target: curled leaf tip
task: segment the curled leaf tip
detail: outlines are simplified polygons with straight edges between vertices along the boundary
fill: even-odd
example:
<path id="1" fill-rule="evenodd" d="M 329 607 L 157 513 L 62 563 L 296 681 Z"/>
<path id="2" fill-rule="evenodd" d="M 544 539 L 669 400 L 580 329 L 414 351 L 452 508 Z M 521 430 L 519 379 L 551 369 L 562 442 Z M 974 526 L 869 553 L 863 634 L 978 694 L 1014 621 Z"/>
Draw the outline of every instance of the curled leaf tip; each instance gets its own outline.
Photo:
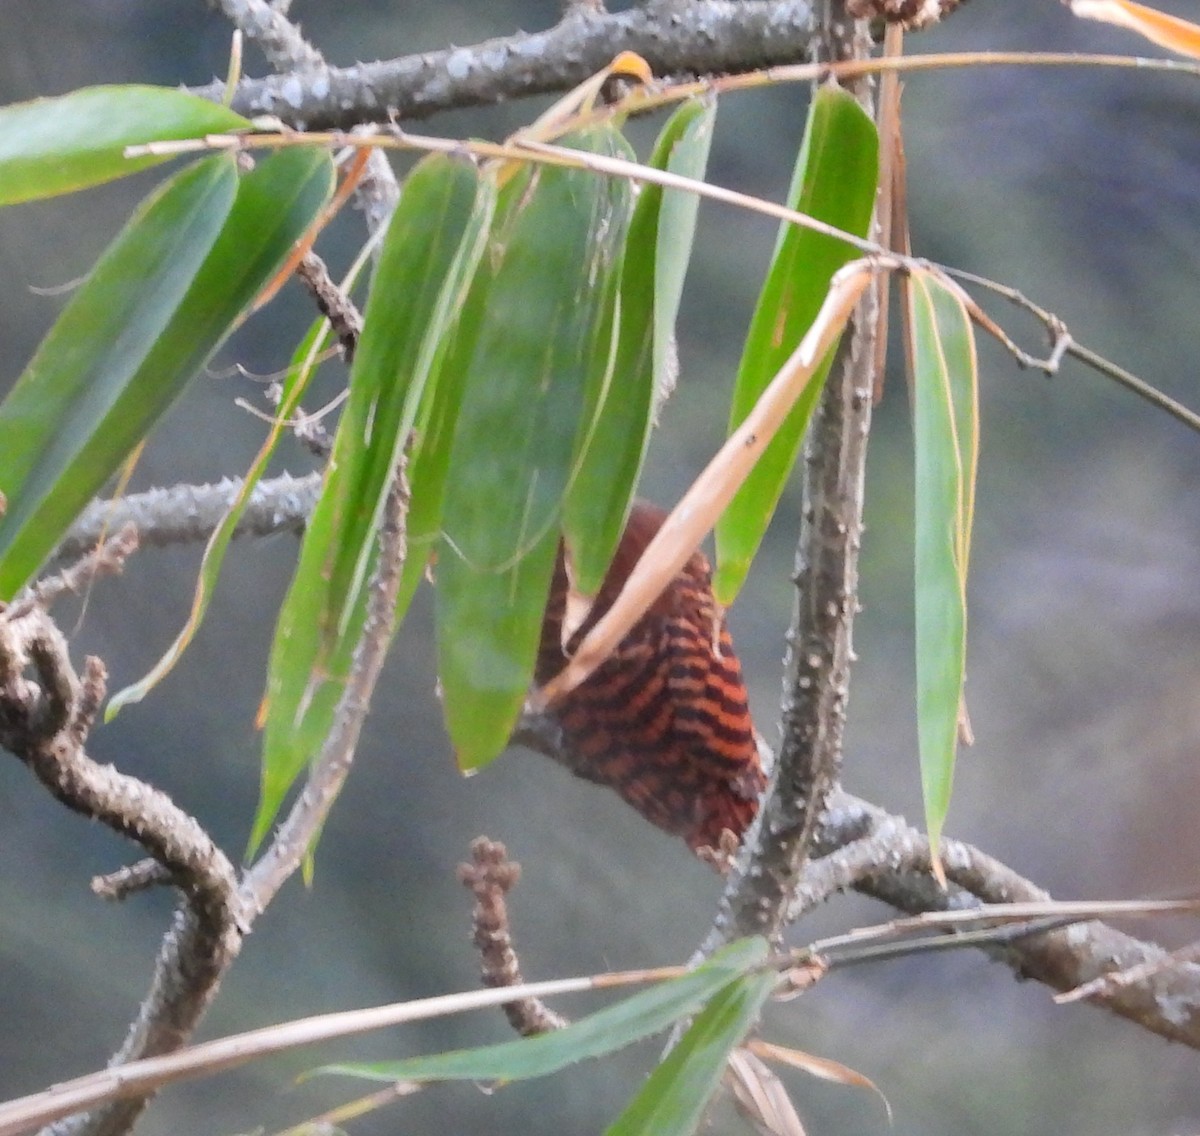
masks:
<path id="1" fill-rule="evenodd" d="M 606 70 L 610 76 L 615 75 L 633 77 L 645 84 L 652 82 L 654 77 L 651 67 L 645 59 L 636 53 L 628 50 L 619 53 Z"/>

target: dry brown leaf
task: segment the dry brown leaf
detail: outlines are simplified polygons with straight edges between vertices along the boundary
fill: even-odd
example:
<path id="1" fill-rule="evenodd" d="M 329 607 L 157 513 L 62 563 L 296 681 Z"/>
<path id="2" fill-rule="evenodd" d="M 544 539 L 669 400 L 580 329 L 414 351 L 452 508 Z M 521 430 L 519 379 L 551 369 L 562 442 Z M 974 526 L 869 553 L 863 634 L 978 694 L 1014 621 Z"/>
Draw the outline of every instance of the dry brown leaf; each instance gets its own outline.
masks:
<path id="1" fill-rule="evenodd" d="M 736 1048 L 728 1058 L 726 1079 L 739 1111 L 752 1123 L 761 1136 L 805 1136 L 805 1129 L 780 1079 L 765 1063 L 746 1048 Z"/>
<path id="2" fill-rule="evenodd" d="M 1200 58 L 1200 25 L 1176 17 L 1128 0 L 1068 0 L 1068 6 L 1075 16 L 1121 26 L 1168 50 L 1194 58 Z"/>
<path id="3" fill-rule="evenodd" d="M 835 1060 L 820 1057 L 806 1052 L 756 1039 L 747 1042 L 746 1048 L 751 1054 L 764 1060 L 786 1065 L 801 1070 L 816 1078 L 844 1085 L 869 1089 L 883 1101 L 890 1124 L 892 1120 L 892 1111 L 889 1101 L 879 1088 L 866 1076 Z"/>
<path id="4" fill-rule="evenodd" d="M 829 347 L 841 333 L 853 309 L 878 270 L 878 262 L 854 260 L 835 273 L 824 304 L 798 347 L 772 380 L 744 421 L 731 435 L 673 509 L 639 559 L 610 608 L 579 645 L 566 667 L 558 675 L 530 696 L 530 709 L 541 711 L 584 681 L 606 658 L 689 559 L 736 492 L 816 370 Z"/>
<path id="5" fill-rule="evenodd" d="M 775 994 L 774 999 L 781 1002 L 790 1001 L 806 992 L 829 972 L 829 964 L 825 958 L 818 956 L 803 957 L 796 965 L 789 967 L 784 976 L 784 983 Z"/>

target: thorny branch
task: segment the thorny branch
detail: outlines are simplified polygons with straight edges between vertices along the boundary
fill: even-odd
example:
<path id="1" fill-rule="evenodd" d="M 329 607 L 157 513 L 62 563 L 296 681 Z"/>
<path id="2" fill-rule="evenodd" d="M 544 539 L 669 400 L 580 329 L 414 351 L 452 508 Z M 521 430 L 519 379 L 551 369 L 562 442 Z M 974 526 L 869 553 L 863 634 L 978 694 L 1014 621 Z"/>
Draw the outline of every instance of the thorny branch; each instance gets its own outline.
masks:
<path id="1" fill-rule="evenodd" d="M 789 923 L 842 892 L 854 889 L 910 914 L 997 903 L 1047 901 L 1049 894 L 1002 863 L 962 841 L 943 840 L 941 852 L 950 887 L 943 892 L 931 874 L 928 838 L 901 818 L 835 787 L 813 835 L 812 858 L 803 865 L 782 920 Z M 1160 946 L 1135 939 L 1096 921 L 998 946 L 988 945 L 982 948 L 1023 978 L 1033 978 L 1057 990 L 1069 990 L 1101 974 L 1159 960 L 1167 955 Z M 1161 970 L 1114 992 L 1096 995 L 1091 1001 L 1153 1033 L 1200 1049 L 1200 967 Z M 571 769 L 574 758 L 561 750 L 561 734 L 548 717 L 525 718 L 514 740 Z"/>
<path id="2" fill-rule="evenodd" d="M 117 1061 L 170 1051 L 185 1042 L 214 995 L 219 979 L 240 949 L 242 926 L 234 869 L 197 821 L 178 808 L 166 794 L 89 758 L 84 746 L 105 691 L 105 672 L 100 660 L 89 658 L 80 677 L 71 666 L 66 642 L 42 605 L 33 598 L 0 614 L 0 745 L 19 758 L 55 798 L 74 811 L 104 824 L 138 844 L 154 858 L 181 894 L 181 904 L 160 949 L 151 989 L 117 1056 Z M 142 1100 L 109 1103 L 87 1119 L 88 1132 L 114 1135 L 128 1130 L 145 1105 Z M 89 560 L 93 571 L 114 569 L 134 544 L 126 537 L 106 557 L 102 549 Z M 78 1132 L 81 1122 L 73 1119 L 56 1126 L 56 1132 Z M 70 584 L 80 584 L 81 571 L 72 570 Z M 53 598 L 49 588 L 37 600 Z"/>
<path id="3" fill-rule="evenodd" d="M 182 904 L 160 950 L 153 986 L 115 1062 L 177 1048 L 197 1023 L 252 923 L 291 872 L 342 784 L 388 640 L 395 578 L 403 551 L 404 490 L 401 473 L 392 497 L 372 599 L 372 626 L 364 637 L 334 735 L 276 842 L 239 887 L 231 865 L 200 826 L 159 791 L 91 761 L 84 746 L 105 686 L 103 667 L 90 658 L 78 677 L 44 605 L 75 579 L 70 573 L 0 615 L 0 744 L 18 756 L 56 797 L 73 809 L 110 825 L 149 851 L 154 867 L 135 866 L 110 882 L 116 892 L 165 876 L 181 890 Z M 256 0 L 210 0 L 261 45 L 269 61 L 287 74 L 240 84 L 234 109 L 313 127 L 349 127 L 392 110 L 409 119 L 456 107 L 569 88 L 604 66 L 620 50 L 637 50 L 658 74 L 738 72 L 802 59 L 811 49 L 817 28 L 811 3 L 695 0 L 682 16 L 676 3 L 650 3 L 613 15 L 576 2 L 550 31 L 346 69 L 331 68 L 283 16 L 287 5 Z M 1046 898 L 1039 888 L 970 846 L 948 840 L 942 849 L 951 890 L 942 892 L 929 877 L 929 842 L 903 821 L 835 789 L 837 737 L 824 765 L 795 766 L 785 754 L 782 777 L 794 777 L 788 822 L 798 837 L 770 873 L 769 920 L 750 918 L 746 877 L 734 881 L 721 934 L 777 928 L 838 892 L 852 887 L 910 913 L 987 902 Z M 1018 973 L 1067 990 L 1110 970 L 1146 964 L 1147 976 L 1096 996 L 1095 1001 L 1155 1032 L 1200 1049 L 1200 983 L 1189 968 L 1152 969 L 1166 953 L 1097 923 L 988 949 Z M 144 543 L 167 543 L 206 539 L 238 489 L 235 482 L 214 486 L 176 488 L 91 506 L 55 556 L 59 568 L 93 549 L 101 534 L 134 522 Z M 832 574 L 834 590 L 812 591 L 837 606 L 845 627 L 825 642 L 837 644 L 822 666 L 835 703 L 844 698 L 857 526 L 814 508 L 804 523 L 817 542 L 801 557 L 800 570 L 821 575 L 830 569 L 820 545 L 833 531 L 847 542 L 851 562 Z M 318 491 L 319 475 L 260 484 L 238 531 L 253 534 L 302 529 Z M 115 1134 L 127 1131 L 146 1102 L 134 1099 L 60 1124 L 55 1131 Z M 377 153 L 364 196 L 372 225 L 384 224 L 396 187 L 385 160 Z M 859 384 L 843 385 L 824 412 L 853 432 L 862 428 Z M 801 622 L 793 642 L 792 694 L 801 702 L 810 641 Z M 528 722 L 521 738 L 570 766 L 545 723 Z M 506 889 L 492 878 L 489 904 Z M 808 742 L 797 732 L 789 743 L 796 750 Z"/>
<path id="4" fill-rule="evenodd" d="M 852 625 L 857 610 L 859 549 L 861 541 L 866 449 L 872 406 L 879 285 L 877 281 L 864 296 L 842 340 L 810 426 L 806 442 L 803 508 L 796 560 L 794 609 L 788 639 L 782 721 L 783 742 L 757 822 L 747 835 L 746 846 L 729 879 L 714 925 L 701 949 L 706 955 L 736 937 L 752 934 L 778 935 L 786 917 L 787 899 L 797 885 L 828 795 L 839 781 L 852 651 Z M 826 54 L 837 60 L 862 56 L 868 49 L 854 23 L 826 14 Z M 858 97 L 869 101 L 865 82 Z"/>
<path id="5" fill-rule="evenodd" d="M 232 108 L 246 116 L 273 115 L 293 126 L 315 129 L 345 129 L 366 121 L 384 121 L 391 112 L 404 121 L 423 118 L 442 110 L 487 105 L 531 95 L 560 92 L 576 85 L 606 66 L 621 50 L 641 54 L 656 75 L 735 73 L 804 60 L 811 47 L 815 28 L 812 4 L 805 0 L 693 0 L 684 7 L 669 0 L 660 0 L 614 13 L 594 13 L 577 7 L 549 31 L 492 39 L 482 43 L 343 68 L 312 66 L 297 68 L 287 74 L 239 83 Z M 223 85 L 215 83 L 193 92 L 219 101 Z M 221 0 L 226 13 L 252 5 L 235 0 Z"/>
<path id="6" fill-rule="evenodd" d="M 366 617 L 330 732 L 309 771 L 301 793 L 264 854 L 247 873 L 238 892 L 251 918 L 261 913 L 303 861 L 315 834 L 319 832 L 348 774 L 371 699 L 394 629 L 396 603 L 406 552 L 406 522 L 409 499 L 404 457 L 400 459 L 386 503 L 384 520 L 380 530 L 378 563 L 369 586 Z"/>
<path id="7" fill-rule="evenodd" d="M 0 743 L 23 759 L 56 797 L 75 810 L 94 817 L 139 843 L 161 868 L 136 867 L 114 883 L 101 881 L 98 890 L 119 895 L 129 884 L 168 875 L 184 899 L 161 945 L 152 985 L 113 1064 L 168 1052 L 185 1044 L 204 1013 L 255 918 L 298 865 L 345 778 L 390 638 L 405 543 L 407 488 L 400 463 L 380 537 L 380 560 L 369 590 L 368 617 L 328 739 L 291 814 L 262 859 L 239 885 L 231 864 L 194 819 L 178 810 L 163 792 L 89 760 L 82 746 L 104 694 L 104 670 L 98 660 L 88 659 L 82 683 L 75 679 L 61 634 L 41 609 L 35 608 L 20 620 L 4 620 L 0 632 L 31 624 L 35 631 L 25 639 L 0 637 Z M 225 0 L 224 7 L 237 27 L 257 41 L 274 64 L 285 69 L 318 66 L 322 60 L 278 10 L 260 0 Z M 60 1136 L 120 1136 L 132 1127 L 150 1098 L 137 1095 L 58 1122 L 47 1131 Z M 396 181 L 384 155 L 374 150 L 357 192 L 371 226 L 385 225 L 398 196 Z M 262 486 L 238 529 L 245 532 L 256 522 L 278 527 L 281 515 L 298 517 L 297 498 L 285 496 L 274 510 L 264 499 L 297 489 L 315 494 L 318 485 L 278 480 L 267 490 Z M 71 534 L 87 552 L 99 537 L 77 525 Z M 117 522 L 111 511 L 89 518 L 102 534 Z M 177 518 L 195 531 L 198 508 L 184 505 Z M 188 490 L 164 491 L 176 508 Z M 119 518 L 122 531 L 137 520 L 132 515 Z M 145 525 L 146 532 L 163 533 L 157 525 Z M 208 533 L 225 512 L 219 509 Z M 304 502 L 306 516 L 315 497 Z M 32 667 L 35 681 L 23 676 Z"/>

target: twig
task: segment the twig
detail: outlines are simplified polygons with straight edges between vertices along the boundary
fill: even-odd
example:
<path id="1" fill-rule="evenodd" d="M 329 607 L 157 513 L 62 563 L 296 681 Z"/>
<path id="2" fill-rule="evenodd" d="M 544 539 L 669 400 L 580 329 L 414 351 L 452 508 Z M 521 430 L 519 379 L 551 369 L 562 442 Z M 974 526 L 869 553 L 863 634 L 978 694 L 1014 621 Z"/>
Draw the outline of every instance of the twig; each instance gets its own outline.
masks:
<path id="1" fill-rule="evenodd" d="M 108 574 L 119 574 L 128 558 L 138 547 L 138 534 L 135 526 L 127 522 L 115 536 L 107 540 L 103 539 L 76 562 L 55 575 L 44 577 L 23 591 L 7 609 L 6 616 L 9 620 L 17 620 L 36 608 L 47 609 L 66 593 L 80 595 L 97 576 Z"/>
<path id="2" fill-rule="evenodd" d="M 530 95 L 566 91 L 600 70 L 624 49 L 643 56 L 656 75 L 741 72 L 805 59 L 812 45 L 814 26 L 812 6 L 807 0 L 691 0 L 683 18 L 674 5 L 654 4 L 619 12 L 567 18 L 548 31 L 497 38 L 482 43 L 345 68 L 324 67 L 312 73 L 245 81 L 239 86 L 232 108 L 246 116 L 272 115 L 296 127 L 349 129 L 367 119 L 384 120 L 389 110 L 405 121 L 422 118 L 443 110 L 491 104 Z M 214 83 L 193 92 L 216 101 L 222 98 L 223 85 Z M 221 0 L 225 10 L 253 5 Z"/>
<path id="3" fill-rule="evenodd" d="M 120 901 L 137 892 L 171 882 L 171 874 L 157 861 L 150 859 L 140 861 L 111 873 L 93 878 L 91 885 L 92 892 L 101 898 Z"/>
<path id="4" fill-rule="evenodd" d="M 700 951 L 706 955 L 735 938 L 751 934 L 778 935 L 785 922 L 789 898 L 799 881 L 825 801 L 839 779 L 852 649 L 852 627 L 858 604 L 858 560 L 862 528 L 866 447 L 872 409 L 879 285 L 878 279 L 862 298 L 842 341 L 807 435 L 802 516 L 795 571 L 796 600 L 789 632 L 782 719 L 783 742 L 758 819 L 731 874 L 713 926 Z M 831 31 L 836 59 L 868 50 L 862 42 L 839 42 Z M 835 19 L 830 29 L 845 28 Z"/>
<path id="5" fill-rule="evenodd" d="M 523 985 L 524 981 L 512 940 L 505 896 L 520 879 L 520 864 L 508 860 L 505 845 L 480 836 L 471 845 L 472 862 L 460 865 L 458 872 L 459 880 L 473 892 L 476 902 L 472 913 L 473 941 L 480 954 L 482 981 L 486 987 L 500 988 Z M 530 1036 L 564 1028 L 569 1024 L 568 1020 L 551 1010 L 538 998 L 524 998 L 503 1004 L 502 1008 L 513 1029 L 522 1036 Z"/>
<path id="6" fill-rule="evenodd" d="M 332 279 L 322 258 L 310 250 L 303 258 L 297 268 L 297 274 L 312 294 L 320 311 L 328 320 L 341 346 L 346 364 L 352 363 L 362 329 L 362 317 L 357 308 Z"/>
<path id="7" fill-rule="evenodd" d="M 1143 983 L 1161 973 L 1169 967 L 1181 967 L 1200 961 L 1200 943 L 1192 942 L 1157 959 L 1151 959 L 1130 967 L 1105 974 L 1071 990 L 1061 993 L 1054 998 L 1059 1005 L 1101 996 L 1110 997 L 1117 991 L 1134 983 Z"/>
<path id="8" fill-rule="evenodd" d="M 241 480 L 227 479 L 214 484 L 177 486 L 151 490 L 114 500 L 94 500 L 73 524 L 49 562 L 51 569 L 66 565 L 88 554 L 107 531 L 122 531 L 129 525 L 137 531 L 139 544 L 159 547 L 207 541 L 240 492 Z M 320 493 L 321 474 L 316 473 L 297 478 L 287 474 L 258 483 L 234 532 L 235 537 L 249 535 L 263 536 L 283 532 L 301 533 Z"/>
<path id="9" fill-rule="evenodd" d="M 1195 431 L 1200 432 L 1200 415 L 1159 390 L 1141 378 L 1079 343 L 1073 338 L 1061 317 L 1037 304 L 1018 289 L 962 269 L 943 266 L 943 270 L 952 277 L 981 287 L 999 296 L 1030 315 L 1044 326 L 1051 342 L 1051 351 L 1046 359 L 1040 360 L 1023 351 L 972 302 L 972 313 L 1009 351 L 1021 366 L 1043 371 L 1047 375 L 1056 375 L 1063 356 L 1070 356 L 1125 388 Z"/>
<path id="10" fill-rule="evenodd" d="M 1193 430 L 1200 431 L 1200 415 L 1132 373 L 1071 339 L 1065 347 L 1065 353 L 1118 383 L 1152 405 L 1164 411 Z"/>
<path id="11" fill-rule="evenodd" d="M 170 1051 L 184 1042 L 213 997 L 222 974 L 241 946 L 241 922 L 233 868 L 196 820 L 182 811 L 161 791 L 90 759 L 83 746 L 104 692 L 104 668 L 97 659 L 88 659 L 81 679 L 71 667 L 64 638 L 43 610 L 35 607 L 20 619 L 0 618 L 0 745 L 17 756 L 60 803 L 83 816 L 97 820 L 145 849 L 180 888 L 183 902 L 161 947 L 151 988 L 116 1057 L 121 1062 Z M 63 1122 L 56 1132 L 86 1131 L 110 1136 L 127 1131 L 146 1104 L 144 1098 L 111 1103 L 86 1118 Z"/>
<path id="12" fill-rule="evenodd" d="M 395 471 L 380 531 L 378 561 L 369 588 L 366 619 L 330 731 L 309 773 L 302 791 L 266 851 L 246 874 L 238 893 L 252 919 L 263 911 L 288 877 L 301 865 L 315 835 L 320 829 L 349 772 L 359 736 L 394 630 L 396 601 L 406 552 L 405 524 L 409 498 L 404 458 Z"/>

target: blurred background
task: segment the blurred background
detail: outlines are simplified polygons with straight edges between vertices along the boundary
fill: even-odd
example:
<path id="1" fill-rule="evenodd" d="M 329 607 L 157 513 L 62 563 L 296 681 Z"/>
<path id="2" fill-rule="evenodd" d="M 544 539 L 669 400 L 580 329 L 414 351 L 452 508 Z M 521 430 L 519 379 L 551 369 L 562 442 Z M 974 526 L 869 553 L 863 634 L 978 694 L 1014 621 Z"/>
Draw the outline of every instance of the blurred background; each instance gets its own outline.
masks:
<path id="1" fill-rule="evenodd" d="M 1200 496 L 1200 437 L 1069 361 L 1054 380 L 1025 373 L 984 344 L 982 455 L 973 569 L 968 697 L 978 743 L 962 756 L 948 833 L 978 843 L 1063 898 L 1162 896 L 1196 892 L 1200 647 Z M 684 961 L 707 929 L 722 885 L 708 869 L 609 795 L 520 750 L 468 781 L 456 774 L 435 701 L 428 596 L 400 633 L 348 786 L 324 833 L 311 889 L 293 880 L 255 929 L 202 1030 L 204 1038 L 309 1014 L 474 987 L 468 896 L 453 874 L 476 834 L 504 839 L 526 873 L 511 901 L 518 947 L 530 979 Z M 1076 338 L 1193 406 L 1200 405 L 1195 311 L 1200 265 L 1200 92 L 1193 78 L 1108 70 L 992 69 L 912 76 L 904 90 L 914 250 L 1009 283 L 1065 318 Z M 857 968 L 770 1012 L 767 1037 L 843 1061 L 876 1080 L 895 1108 L 894 1126 L 869 1094 L 789 1076 L 793 1094 L 814 1136 L 1059 1133 L 1063 1136 L 1182 1136 L 1200 1131 L 1198 1057 L 1087 1007 L 1054 1008 L 1048 993 L 973 954 Z M 5 1099 L 99 1067 L 117 1045 L 144 991 L 172 902 L 165 892 L 109 906 L 90 896 L 88 880 L 135 858 L 128 845 L 56 807 L 15 760 L 0 761 L 0 1092 Z M 244 847 L 258 784 L 255 715 L 274 615 L 297 552 L 292 537 L 235 545 L 203 631 L 179 668 L 151 697 L 93 735 L 92 753 L 171 792 L 237 858 Z M 920 816 L 912 690 L 911 445 L 902 373 L 893 369 L 871 446 L 862 593 L 845 774 L 847 787 L 911 818 Z M 202 83 L 225 71 L 230 27 L 198 0 L 4 0 L 0 5 L 0 100 L 10 102 L 103 82 Z M 683 377 L 653 446 L 645 493 L 670 504 L 719 443 L 741 342 L 775 233 L 765 220 L 705 203 L 679 329 Z M 313 314 L 306 297 L 295 286 L 240 333 L 152 438 L 133 487 L 215 479 L 244 469 L 264 429 L 233 400 L 263 401 L 261 377 L 282 367 Z M 140 1131 L 215 1134 L 281 1128 L 356 1094 L 359 1085 L 321 1080 L 294 1086 L 294 1074 L 330 1059 L 401 1056 L 509 1037 L 499 1013 L 429 1024 L 267 1063 L 162 1094 Z M 0 391 L 16 378 L 78 279 L 154 180 L 151 175 L 68 199 L 0 211 Z M 640 1083 L 659 1050 L 656 1045 L 490 1095 L 470 1086 L 435 1087 L 352 1126 L 357 1133 L 600 1132 Z M 291 12 L 333 63 L 348 64 L 550 26 L 557 2 L 297 0 Z M 98 585 L 85 608 L 58 612 L 77 654 L 100 653 L 116 687 L 140 677 L 174 636 L 188 607 L 200 549 L 141 552 L 121 579 Z M 804 121 L 805 91 L 789 87 L 724 100 L 709 175 L 720 183 L 778 199 L 784 194 Z M 798 500 L 792 488 L 732 620 L 760 729 L 774 739 Z M 978 0 L 908 49 L 1153 50 L 1117 30 L 1075 21 L 1052 0 Z M 432 119 L 422 129 L 500 137 L 542 109 L 534 102 Z M 793 931 L 797 942 L 887 917 L 884 907 L 846 898 Z M 346 217 L 323 247 L 335 269 L 349 263 L 362 223 Z M 1039 350 L 1039 331 L 993 303 L 992 311 Z M 1151 929 L 1173 944 L 1197 934 L 1178 922 Z M 303 472 L 312 461 L 293 446 L 279 467 Z M 740 1122 L 720 1111 L 711 1130 L 741 1132 Z M 345 378 L 330 367 L 323 390 L 334 393 Z M 1171 10 L 1196 19 L 1197 5 L 1176 0 Z M 266 71 L 251 48 L 247 73 Z"/>

